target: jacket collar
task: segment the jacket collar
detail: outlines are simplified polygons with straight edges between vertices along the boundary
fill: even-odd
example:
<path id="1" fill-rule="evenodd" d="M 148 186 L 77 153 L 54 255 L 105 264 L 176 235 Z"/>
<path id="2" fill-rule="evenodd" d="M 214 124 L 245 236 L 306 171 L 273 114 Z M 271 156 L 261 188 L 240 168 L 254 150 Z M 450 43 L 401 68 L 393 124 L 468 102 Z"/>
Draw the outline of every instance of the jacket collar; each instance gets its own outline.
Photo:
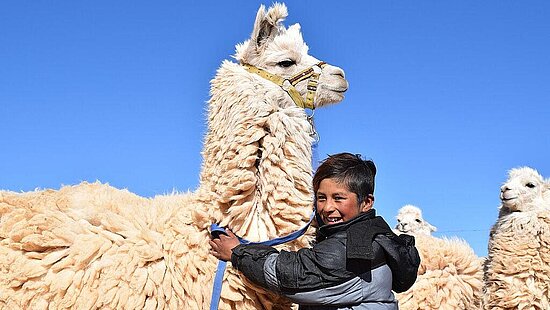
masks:
<path id="1" fill-rule="evenodd" d="M 340 223 L 334 224 L 325 224 L 321 221 L 320 216 L 316 212 L 316 220 L 318 221 L 318 225 L 322 223 L 319 228 L 319 232 L 323 237 L 327 237 L 337 232 L 345 231 L 352 225 L 359 222 L 363 221 L 367 219 L 371 219 L 376 217 L 376 212 L 374 208 L 369 210 L 361 213 L 356 217 L 348 221 Z"/>

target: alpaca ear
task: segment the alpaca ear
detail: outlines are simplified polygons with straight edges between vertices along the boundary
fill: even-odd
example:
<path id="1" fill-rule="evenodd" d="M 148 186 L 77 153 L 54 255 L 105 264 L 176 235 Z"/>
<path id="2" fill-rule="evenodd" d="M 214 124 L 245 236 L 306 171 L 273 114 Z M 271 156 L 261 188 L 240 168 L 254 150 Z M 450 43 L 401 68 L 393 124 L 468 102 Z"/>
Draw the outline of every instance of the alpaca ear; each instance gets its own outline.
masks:
<path id="1" fill-rule="evenodd" d="M 269 22 L 266 16 L 265 7 L 264 9 L 263 4 L 258 11 L 255 23 L 253 32 L 251 37 L 251 41 L 257 50 L 263 50 L 266 44 L 275 32 L 275 26 Z"/>
<path id="2" fill-rule="evenodd" d="M 434 226 L 426 222 L 426 225 L 427 223 L 430 231 L 430 232 L 434 232 L 437 231 L 437 228 Z"/>
<path id="3" fill-rule="evenodd" d="M 286 6 L 283 4 L 276 3 L 266 12 L 264 5 L 261 5 L 257 13 L 253 31 L 251 35 L 249 49 L 255 51 L 257 55 L 261 54 L 269 42 L 273 40 L 277 33 L 279 25 L 286 17 L 288 15 Z"/>

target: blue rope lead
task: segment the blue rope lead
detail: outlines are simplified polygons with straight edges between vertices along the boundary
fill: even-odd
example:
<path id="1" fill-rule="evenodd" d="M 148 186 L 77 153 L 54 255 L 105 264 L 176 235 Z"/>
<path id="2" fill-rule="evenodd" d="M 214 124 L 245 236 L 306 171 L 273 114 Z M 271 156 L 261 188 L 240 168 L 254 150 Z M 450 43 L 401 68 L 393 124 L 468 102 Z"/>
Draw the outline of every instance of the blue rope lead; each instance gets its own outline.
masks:
<path id="1" fill-rule="evenodd" d="M 273 246 L 279 245 L 296 239 L 301 236 L 305 233 L 312 222 L 315 214 L 316 209 L 314 209 L 307 224 L 299 230 L 285 236 L 261 242 L 251 242 L 247 240 L 237 236 L 241 244 L 260 244 L 264 245 Z M 219 260 L 213 286 L 211 302 L 210 306 L 210 310 L 217 310 L 221 294 L 223 278 L 227 263 L 225 261 Z M 225 229 L 217 224 L 211 224 L 211 234 L 217 235 L 216 234 L 225 233 Z"/>
<path id="2" fill-rule="evenodd" d="M 218 309 L 219 302 L 221 295 L 223 276 L 226 268 L 227 262 L 219 259 L 216 274 L 214 280 L 214 285 L 212 293 L 210 309 L 214 310 Z"/>

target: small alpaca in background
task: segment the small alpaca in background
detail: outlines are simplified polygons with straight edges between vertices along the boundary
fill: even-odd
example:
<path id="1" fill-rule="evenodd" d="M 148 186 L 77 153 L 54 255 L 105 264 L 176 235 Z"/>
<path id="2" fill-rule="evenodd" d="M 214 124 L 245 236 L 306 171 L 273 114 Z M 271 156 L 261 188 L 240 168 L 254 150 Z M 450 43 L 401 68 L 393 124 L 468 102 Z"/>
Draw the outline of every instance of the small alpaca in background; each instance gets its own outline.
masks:
<path id="1" fill-rule="evenodd" d="M 397 221 L 395 228 L 399 233 L 414 234 L 412 235 L 420 234 L 430 235 L 438 229 L 432 225 L 423 218 L 421 209 L 412 205 L 408 204 L 399 209 L 398 214 L 396 217 Z"/>
<path id="2" fill-rule="evenodd" d="M 398 222 L 395 228 L 396 234 L 404 233 L 413 235 L 421 258 L 421 262 L 415 284 L 407 291 L 396 295 L 401 310 L 431 310 L 442 309 L 463 310 L 480 309 L 483 283 L 482 260 L 477 256 L 467 242 L 458 238 L 438 238 L 431 235 L 437 229 L 422 217 L 422 212 L 418 207 L 411 205 L 405 205 L 399 211 L 396 217 Z"/>

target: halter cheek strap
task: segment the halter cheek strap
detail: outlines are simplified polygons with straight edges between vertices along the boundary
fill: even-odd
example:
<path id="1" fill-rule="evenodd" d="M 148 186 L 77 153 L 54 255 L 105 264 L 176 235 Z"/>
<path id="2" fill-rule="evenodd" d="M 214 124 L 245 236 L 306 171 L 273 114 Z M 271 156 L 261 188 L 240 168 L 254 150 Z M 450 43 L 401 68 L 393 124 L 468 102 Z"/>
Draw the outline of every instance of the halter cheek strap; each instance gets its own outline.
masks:
<path id="1" fill-rule="evenodd" d="M 260 68 L 247 64 L 243 64 L 244 68 L 249 72 L 254 73 L 278 85 L 287 92 L 297 106 L 305 109 L 306 108 L 313 110 L 315 109 L 314 103 L 314 99 L 318 84 L 319 77 L 326 63 L 321 61 L 313 66 L 301 71 L 295 75 L 287 79 L 277 75 L 269 73 L 269 72 Z M 306 79 L 308 79 L 306 98 L 303 98 L 295 87 L 297 84 Z"/>

